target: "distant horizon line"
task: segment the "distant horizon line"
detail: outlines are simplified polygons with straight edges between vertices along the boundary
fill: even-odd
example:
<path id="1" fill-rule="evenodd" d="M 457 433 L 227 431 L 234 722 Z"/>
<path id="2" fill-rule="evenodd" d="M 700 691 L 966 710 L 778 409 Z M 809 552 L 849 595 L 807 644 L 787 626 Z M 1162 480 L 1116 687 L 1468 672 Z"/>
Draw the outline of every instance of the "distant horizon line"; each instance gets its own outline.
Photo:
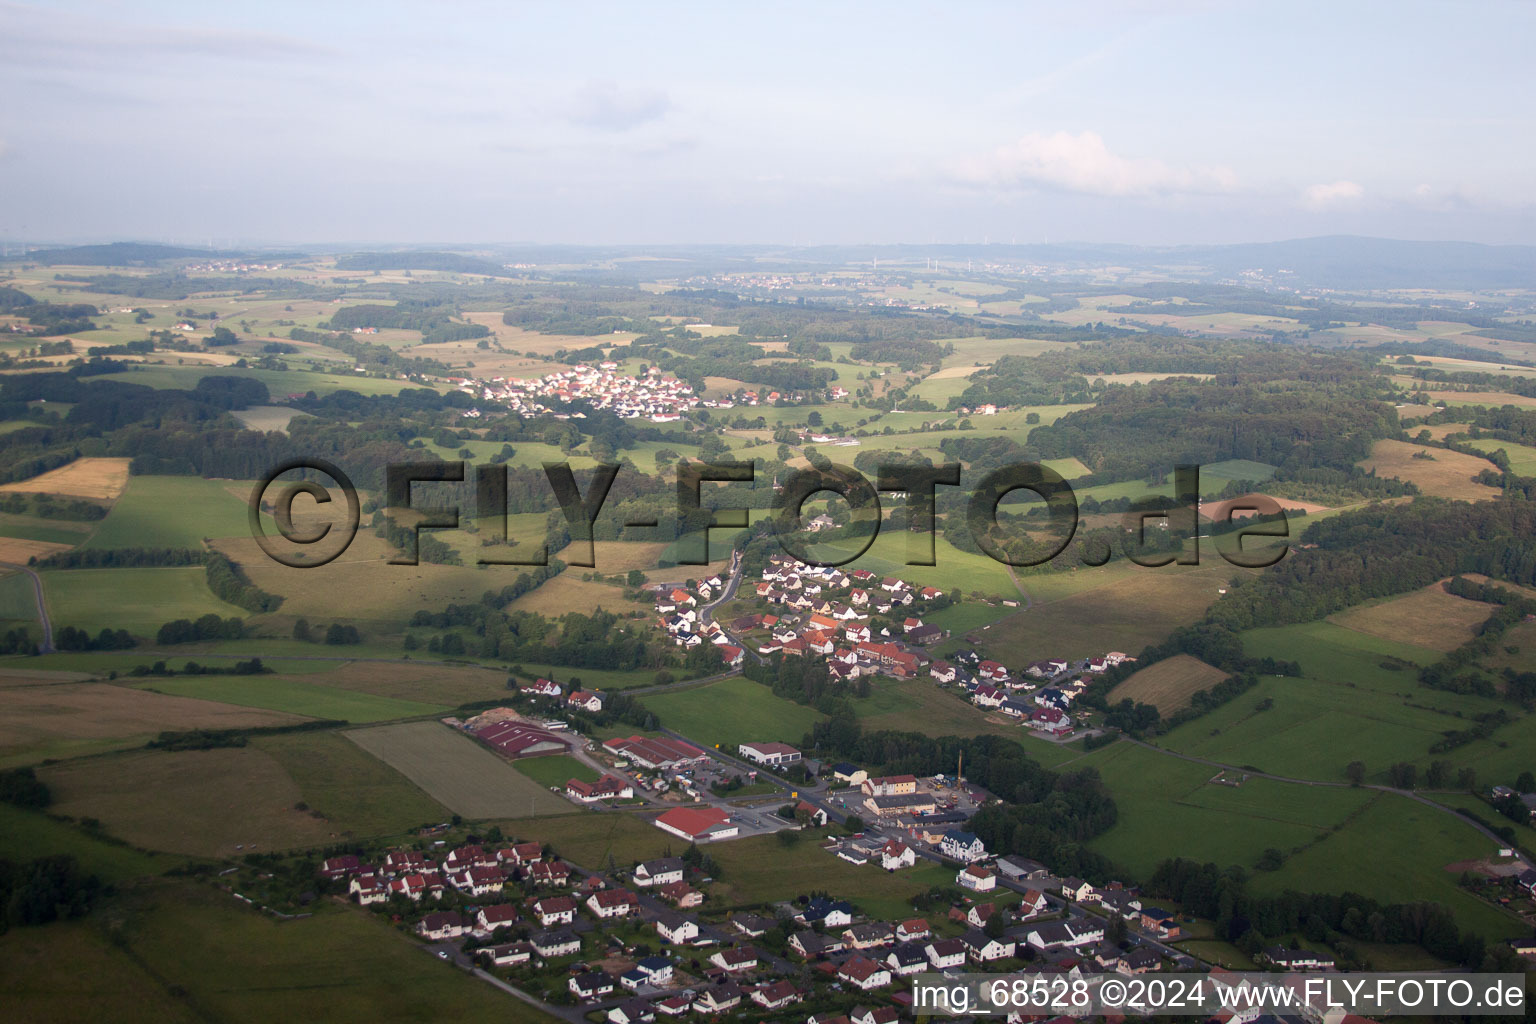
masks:
<path id="1" fill-rule="evenodd" d="M 1001 250 L 1097 248 L 1135 250 L 1177 250 L 1222 249 L 1303 243 L 1360 242 L 1415 246 L 1462 246 L 1493 250 L 1536 248 L 1536 242 L 1491 243 L 1455 238 L 1399 238 L 1376 235 L 1329 234 L 1223 242 L 1139 242 L 1075 240 L 1049 241 L 971 241 L 967 240 L 879 242 L 715 241 L 659 242 L 495 241 L 364 241 L 343 239 L 312 241 L 236 238 L 195 242 L 173 238 L 115 237 L 78 237 L 71 239 L 20 239 L 0 237 L 0 246 L 38 252 L 100 246 L 139 245 L 186 249 L 217 256 L 240 248 L 274 252 L 284 249 L 371 251 L 439 251 L 534 248 L 584 250 L 776 249 L 781 250 L 874 249 L 917 250 L 947 248 Z"/>

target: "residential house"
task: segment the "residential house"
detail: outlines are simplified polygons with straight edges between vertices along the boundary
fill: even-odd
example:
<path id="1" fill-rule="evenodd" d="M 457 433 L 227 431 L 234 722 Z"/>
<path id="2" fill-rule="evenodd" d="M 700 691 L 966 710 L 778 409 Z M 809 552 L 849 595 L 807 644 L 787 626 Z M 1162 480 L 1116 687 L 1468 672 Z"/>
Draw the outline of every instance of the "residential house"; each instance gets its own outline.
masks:
<path id="1" fill-rule="evenodd" d="M 1005 937 L 992 938 L 982 930 L 973 928 L 967 931 L 961 938 L 971 959 L 978 963 L 989 963 L 1008 958 L 1014 954 L 1015 946 L 1013 940 Z"/>
<path id="2" fill-rule="evenodd" d="M 928 942 L 924 948 L 927 957 L 934 970 L 941 971 L 961 967 L 965 964 L 967 948 L 962 939 L 950 938 Z"/>
<path id="3" fill-rule="evenodd" d="M 502 967 L 523 965 L 530 962 L 534 951 L 533 945 L 525 941 L 482 948 L 476 952 L 495 966 Z"/>
<path id="4" fill-rule="evenodd" d="M 542 926 L 546 928 L 559 924 L 573 924 L 578 905 L 575 897 L 563 896 L 544 897 L 532 903 L 532 910 Z"/>
<path id="5" fill-rule="evenodd" d="M 778 1010 L 803 1000 L 803 995 L 789 980 L 780 980 L 754 988 L 748 996 L 753 1002 L 767 1010 Z"/>
<path id="6" fill-rule="evenodd" d="M 488 935 L 499 929 L 513 926 L 521 919 L 515 907 L 509 904 L 494 904 L 479 909 L 476 915 L 476 932 L 482 935 Z"/>
<path id="7" fill-rule="evenodd" d="M 916 858 L 914 851 L 904 843 L 898 840 L 892 839 L 887 841 L 881 852 L 881 866 L 888 871 L 893 871 L 914 866 Z"/>
<path id="8" fill-rule="evenodd" d="M 593 1001 L 611 994 L 614 990 L 613 979 L 605 972 L 596 971 L 573 976 L 568 983 L 569 989 L 579 1001 Z"/>
<path id="9" fill-rule="evenodd" d="M 940 842 L 940 850 L 945 856 L 967 863 L 973 863 L 983 859 L 987 856 L 984 843 L 974 834 L 958 830 L 950 830 L 945 833 Z"/>
<path id="10" fill-rule="evenodd" d="M 973 863 L 957 873 L 956 881 L 962 888 L 975 892 L 986 892 L 995 889 L 997 883 L 995 873 L 989 869 Z"/>
<path id="11" fill-rule="evenodd" d="M 929 971 L 929 962 L 921 942 L 912 942 L 902 944 L 889 951 L 884 958 L 884 963 L 894 976 L 904 977 Z"/>
<path id="12" fill-rule="evenodd" d="M 625 888 L 604 890 L 593 894 L 585 901 L 588 908 L 598 919 L 607 919 L 625 917 L 639 910 L 639 902 L 635 894 Z"/>
<path id="13" fill-rule="evenodd" d="M 568 930 L 559 929 L 536 933 L 530 938 L 533 949 L 541 958 L 550 959 L 574 954 L 580 951 L 581 941 L 574 933 Z"/>
<path id="14" fill-rule="evenodd" d="M 886 965 L 861 954 L 855 954 L 838 967 L 837 976 L 843 982 L 865 991 L 881 988 L 891 983 L 891 971 Z"/>
<path id="15" fill-rule="evenodd" d="M 697 922 L 680 914 L 672 912 L 663 912 L 656 915 L 653 923 L 659 936 L 666 942 L 676 945 L 690 943 L 699 938 L 700 932 Z"/>
<path id="16" fill-rule="evenodd" d="M 711 963 L 729 973 L 736 974 L 756 969 L 759 962 L 759 955 L 756 949 L 751 946 L 721 948 L 709 958 Z"/>
<path id="17" fill-rule="evenodd" d="M 696 996 L 693 1005 L 695 1012 L 708 1016 L 716 1015 L 733 1009 L 740 1005 L 742 998 L 741 989 L 735 983 L 727 981 L 708 986 Z"/>
<path id="18" fill-rule="evenodd" d="M 469 929 L 461 915 L 453 911 L 441 911 L 427 914 L 416 926 L 417 934 L 430 941 L 442 941 L 463 936 Z"/>
<path id="19" fill-rule="evenodd" d="M 642 888 L 672 884 L 683 880 L 686 866 L 680 857 L 666 857 L 640 863 L 635 867 L 632 878 L 635 885 Z"/>

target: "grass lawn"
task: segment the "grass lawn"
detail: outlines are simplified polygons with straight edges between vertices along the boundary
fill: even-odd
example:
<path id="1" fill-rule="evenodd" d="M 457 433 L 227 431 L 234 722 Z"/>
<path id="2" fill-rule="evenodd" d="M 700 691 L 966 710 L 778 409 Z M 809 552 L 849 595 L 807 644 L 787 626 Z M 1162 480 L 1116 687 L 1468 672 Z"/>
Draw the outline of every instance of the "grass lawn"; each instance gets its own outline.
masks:
<path id="1" fill-rule="evenodd" d="M 274 676 L 191 676 L 153 679 L 136 685 L 141 689 L 238 705 L 290 712 L 310 717 L 364 723 L 437 714 L 448 710 L 449 706 L 396 699 L 328 686 L 308 680 L 291 679 Z"/>
<path id="2" fill-rule="evenodd" d="M 514 767 L 523 774 L 546 787 L 556 786 L 562 789 L 571 778 L 586 782 L 596 782 L 599 776 L 591 767 L 571 756 L 558 755 L 544 757 L 524 758 L 513 762 Z"/>
<path id="3" fill-rule="evenodd" d="M 253 483 L 182 476 L 131 476 L 126 490 L 86 545 L 90 548 L 157 547 L 200 548 L 203 537 L 217 538 L 249 535 L 247 498 Z"/>
<path id="4" fill-rule="evenodd" d="M 972 705 L 955 691 L 942 689 L 929 678 L 922 676 L 911 680 L 896 680 L 883 677 L 874 680 L 869 698 L 853 700 L 853 708 L 865 730 L 892 730 L 923 733 L 930 736 L 951 735 L 969 736 L 991 733 L 1019 737 L 1024 731 L 1016 724 L 1011 724 Z"/>
<path id="5" fill-rule="evenodd" d="M 141 851 L 120 843 L 103 841 L 74 826 L 39 812 L 20 809 L 0 802 L 0 859 L 18 863 L 47 855 L 66 854 L 73 856 L 84 870 L 97 875 L 104 881 L 114 883 L 161 872 L 181 859 Z"/>
<path id="6" fill-rule="evenodd" d="M 179 618 L 195 619 L 210 613 L 225 617 L 246 618 L 248 611 L 216 598 L 208 588 L 203 566 L 181 567 L 88 569 L 51 571 L 40 574 L 55 631 L 64 626 L 75 626 L 93 634 L 104 628 L 125 629 L 136 636 L 153 638 L 162 624 Z"/>
<path id="7" fill-rule="evenodd" d="M 39 769 L 38 776 L 55 792 L 54 810 L 64 815 L 99 818 L 109 833 L 146 848 L 207 857 L 231 857 L 245 851 L 269 851 L 329 845 L 349 830 L 344 824 L 325 819 L 298 806 L 304 802 L 302 790 L 277 759 L 255 746 L 189 751 L 130 751 L 56 764 Z"/>
<path id="8" fill-rule="evenodd" d="M 778 741 L 797 744 L 822 716 L 813 709 L 774 695 L 766 686 L 738 676 L 701 687 L 642 696 L 641 700 L 658 718 L 663 727 L 677 732 L 704 746 L 717 746 L 732 753 L 740 743 L 754 741 Z"/>
<path id="9" fill-rule="evenodd" d="M 1205 559 L 1200 566 L 1137 567 L 1117 561 L 1103 567 L 1020 577 L 1034 601 L 1028 609 L 994 626 L 984 636 L 983 645 L 988 655 L 1014 667 L 1047 657 L 1079 658 L 1118 650 L 1131 654 L 1166 637 L 1175 628 L 1197 621 L 1231 579 L 1234 569 L 1220 560 Z"/>
<path id="10" fill-rule="evenodd" d="M 953 885 L 954 870 L 922 860 L 914 868 L 888 874 L 876 864 L 855 866 L 822 849 L 813 835 L 802 835 L 797 843 L 787 847 L 775 836 L 754 837 L 711 845 L 707 851 L 720 866 L 719 880 L 710 888 L 710 901 L 718 905 L 750 904 L 785 899 L 820 889 L 851 901 L 872 918 L 889 920 L 912 916 L 911 898 L 935 885 Z"/>
<path id="11" fill-rule="evenodd" d="M 9 620 L 37 620 L 37 609 L 34 584 L 30 576 L 20 572 L 13 572 L 0 578 L 0 619 Z"/>
<path id="12" fill-rule="evenodd" d="M 297 784 L 306 803 L 338 826 L 357 836 L 397 834 L 426 824 L 446 821 L 450 813 L 402 774 L 362 750 L 335 731 L 320 731 L 263 736 L 252 740 L 253 745 L 274 758 Z"/>
<path id="13" fill-rule="evenodd" d="M 501 1020 L 516 1024 L 555 1021 L 522 1001 L 475 980 L 422 951 L 418 944 L 394 930 L 383 916 L 322 904 L 312 917 L 280 922 L 207 885 L 179 880 L 143 884 L 114 900 L 101 917 L 40 928 L 15 929 L 0 939 L 0 978 L 12 1019 L 31 1021 L 121 1020 L 267 1022 L 275 1020 L 374 1021 Z"/>
<path id="14" fill-rule="evenodd" d="M 1345 827 L 1289 859 L 1278 873 L 1255 872 L 1249 883 L 1255 892 L 1276 893 L 1287 888 L 1339 893 L 1352 891 L 1385 901 L 1427 901 L 1443 903 L 1453 911 L 1461 925 L 1492 939 L 1530 933 L 1514 916 L 1483 903 L 1458 887 L 1459 872 L 1446 871 L 1446 864 L 1492 855 L 1497 845 L 1454 816 L 1401 796 L 1383 794 Z"/>
<path id="15" fill-rule="evenodd" d="M 647 820 L 628 813 L 612 813 L 593 810 L 570 813 L 571 805 L 563 800 L 567 813 L 499 822 L 505 834 L 523 841 L 537 841 L 551 845 L 560 856 L 580 866 L 594 869 L 608 866 L 610 856 L 615 864 L 623 866 L 666 855 L 681 854 L 687 846 L 686 842 L 657 828 Z"/>
<path id="16" fill-rule="evenodd" d="M 1120 813 L 1115 826 L 1089 844 L 1138 878 L 1147 878 L 1161 860 L 1176 856 L 1250 868 L 1267 847 L 1289 850 L 1318 838 L 1371 799 L 1368 792 L 1346 788 L 1315 788 L 1251 778 L 1238 788 L 1209 782 L 1216 770 L 1122 741 L 1073 761 L 1070 769 L 1095 766 L 1115 797 Z"/>

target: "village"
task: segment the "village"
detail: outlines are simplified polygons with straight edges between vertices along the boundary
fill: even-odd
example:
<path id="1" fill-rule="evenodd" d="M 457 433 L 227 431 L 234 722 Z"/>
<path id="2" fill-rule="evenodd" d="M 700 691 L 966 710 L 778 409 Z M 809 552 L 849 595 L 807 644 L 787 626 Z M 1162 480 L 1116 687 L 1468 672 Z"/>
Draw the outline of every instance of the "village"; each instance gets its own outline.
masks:
<path id="1" fill-rule="evenodd" d="M 700 398 L 688 382 L 668 375 L 654 365 L 635 375 L 624 372 L 616 361 L 602 361 L 596 366 L 580 365 L 533 379 L 454 377 L 448 379 L 456 389 L 488 403 L 502 406 L 521 416 L 550 416 L 557 419 L 585 418 L 585 412 L 565 412 L 564 406 L 579 405 L 596 410 L 609 411 L 623 419 L 646 419 L 654 423 L 676 423 L 691 409 L 727 409 L 801 401 L 803 394 L 739 389 L 730 397 Z M 835 386 L 826 393 L 833 399 L 848 397 L 848 390 Z M 465 415 L 478 418 L 480 410 L 469 410 Z"/>
<path id="2" fill-rule="evenodd" d="M 792 892 L 762 905 L 714 907 L 708 861 L 698 844 L 728 837 L 699 832 L 681 815 L 674 820 L 679 837 L 691 839 L 682 853 L 596 870 L 571 864 L 535 838 L 466 835 L 462 846 L 425 834 L 415 847 L 329 857 L 319 870 L 330 891 L 387 914 L 422 940 L 435 955 L 523 993 L 567 1019 L 639 1024 L 660 1020 L 750 1013 L 811 1024 L 886 1024 L 914 1017 L 909 982 L 916 974 L 1025 971 L 1074 979 L 1105 971 L 1127 977 L 1168 970 L 1223 972 L 1173 947 L 1189 919 L 1117 882 L 1096 886 L 1078 878 L 1055 876 L 1044 864 L 1014 855 L 995 857 L 971 834 L 951 829 L 933 849 L 920 853 L 901 840 L 866 833 L 833 837 L 826 814 L 813 808 L 797 822 L 845 860 L 890 874 L 937 862 L 955 873 L 934 899 L 915 900 L 908 917 L 877 916 L 835 893 Z M 1274 972 L 1335 970 L 1333 955 L 1292 945 L 1267 947 L 1254 957 Z M 871 779 L 858 772 L 855 791 L 871 799 L 918 794 L 924 787 L 912 776 Z"/>
<path id="3" fill-rule="evenodd" d="M 824 659 L 829 677 L 843 682 L 880 677 L 903 680 L 927 676 L 939 685 L 955 689 L 980 710 L 993 711 L 1046 739 L 1065 740 L 1079 729 L 1071 714 L 1073 702 L 1088 686 L 1090 677 L 1133 659 L 1119 651 L 1081 660 L 1043 659 L 1016 670 L 963 647 L 942 658 L 933 657 L 928 649 L 951 638 L 948 629 L 922 621 L 923 610 L 947 605 L 945 592 L 867 570 L 808 565 L 788 555 L 771 555 L 759 580 L 735 593 L 764 608 L 736 616 L 723 626 L 709 617 L 710 604 L 727 586 L 718 574 L 696 582 L 695 592 L 675 586 L 655 592 L 657 622 L 679 647 L 690 648 L 705 643 L 717 644 L 725 666 L 737 668 L 750 653 L 756 660 L 773 655 Z M 813 533 L 831 527 L 831 518 L 819 515 L 806 525 Z"/>

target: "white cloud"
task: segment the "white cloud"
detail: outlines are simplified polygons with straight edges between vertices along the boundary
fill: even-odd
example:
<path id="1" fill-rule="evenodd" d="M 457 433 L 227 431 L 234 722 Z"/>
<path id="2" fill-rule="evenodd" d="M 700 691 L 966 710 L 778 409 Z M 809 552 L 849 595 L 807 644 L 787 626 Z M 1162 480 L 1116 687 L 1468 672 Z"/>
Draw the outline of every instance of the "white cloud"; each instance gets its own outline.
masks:
<path id="1" fill-rule="evenodd" d="M 665 93 L 646 89 L 622 89 L 613 82 L 590 83 L 575 97 L 567 112 L 570 120 L 591 128 L 608 131 L 624 131 L 664 116 L 672 107 L 672 102 Z"/>
<path id="2" fill-rule="evenodd" d="M 1302 205 L 1311 209 L 1322 209 L 1355 203 L 1364 196 L 1365 190 L 1360 184 L 1347 180 L 1339 180 L 1331 183 L 1320 183 L 1312 185 L 1303 190 L 1300 201 Z"/>
<path id="3" fill-rule="evenodd" d="M 1098 196 L 1133 197 L 1183 193 L 1218 193 L 1234 191 L 1237 177 L 1229 168 L 1216 166 L 1173 166 L 1156 159 L 1124 157 L 1109 150 L 1101 136 L 1093 132 L 1048 134 L 1032 133 L 999 148 L 990 155 L 968 161 L 955 168 L 956 177 L 967 183 L 998 188 L 1044 188 Z"/>

